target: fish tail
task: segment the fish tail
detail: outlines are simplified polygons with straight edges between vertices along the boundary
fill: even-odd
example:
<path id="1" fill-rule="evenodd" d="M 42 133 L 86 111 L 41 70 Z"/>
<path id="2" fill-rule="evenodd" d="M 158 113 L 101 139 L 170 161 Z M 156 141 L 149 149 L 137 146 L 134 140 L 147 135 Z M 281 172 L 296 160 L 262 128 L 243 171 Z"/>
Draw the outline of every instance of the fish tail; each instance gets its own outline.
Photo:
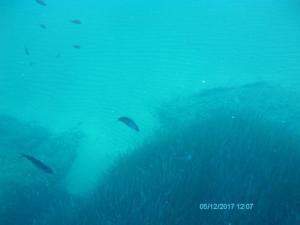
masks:
<path id="1" fill-rule="evenodd" d="M 22 158 L 26 158 L 26 154 L 22 153 L 20 153 L 20 157 Z"/>

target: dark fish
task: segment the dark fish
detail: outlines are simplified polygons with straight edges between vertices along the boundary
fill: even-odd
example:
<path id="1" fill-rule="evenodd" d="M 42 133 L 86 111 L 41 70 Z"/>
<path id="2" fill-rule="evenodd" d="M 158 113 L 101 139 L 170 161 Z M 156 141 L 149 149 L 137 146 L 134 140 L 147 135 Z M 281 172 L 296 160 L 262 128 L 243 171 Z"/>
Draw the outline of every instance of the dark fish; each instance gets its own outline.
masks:
<path id="1" fill-rule="evenodd" d="M 43 29 L 46 29 L 47 28 L 46 25 L 42 24 L 38 25 Z"/>
<path id="2" fill-rule="evenodd" d="M 43 6 L 47 6 L 46 2 L 43 0 L 36 0 L 37 3 Z"/>
<path id="3" fill-rule="evenodd" d="M 46 165 L 41 161 L 33 157 L 26 154 L 23 154 L 22 152 L 21 157 L 25 158 L 31 162 L 31 163 L 44 172 L 50 174 L 54 174 L 53 170 L 49 167 Z"/>
<path id="4" fill-rule="evenodd" d="M 25 54 L 29 56 L 30 54 L 29 50 L 26 46 L 25 48 L 24 51 L 25 49 Z"/>
<path id="5" fill-rule="evenodd" d="M 79 24 L 83 24 L 82 23 L 79 19 L 75 19 L 71 20 L 71 23 L 79 25 Z"/>
<path id="6" fill-rule="evenodd" d="M 76 49 L 80 49 L 82 47 L 79 45 L 74 45 L 72 46 Z"/>
<path id="7" fill-rule="evenodd" d="M 139 127 L 137 125 L 131 118 L 127 117 L 123 116 L 125 117 L 120 117 L 119 116 L 118 121 L 122 122 L 129 127 L 134 130 L 138 132 L 140 131 Z"/>

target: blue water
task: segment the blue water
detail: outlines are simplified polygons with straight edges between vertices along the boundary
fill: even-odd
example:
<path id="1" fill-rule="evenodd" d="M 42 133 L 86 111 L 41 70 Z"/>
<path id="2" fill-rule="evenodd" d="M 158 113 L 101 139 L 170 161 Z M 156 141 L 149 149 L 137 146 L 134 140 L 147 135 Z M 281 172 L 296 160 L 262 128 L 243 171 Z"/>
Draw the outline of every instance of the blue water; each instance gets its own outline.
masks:
<path id="1" fill-rule="evenodd" d="M 30 179 L 35 176 L 36 170 L 24 162 L 20 165 L 17 158 L 6 152 L 11 143 L 18 139 L 19 147 L 13 146 L 15 152 L 27 151 L 51 162 L 57 156 L 74 160 L 63 173 L 59 186 L 69 194 L 82 195 L 93 192 L 105 174 L 120 156 L 131 152 L 154 138 L 161 126 L 162 121 L 159 109 L 185 123 L 192 112 L 204 110 L 184 101 L 202 91 L 222 87 L 236 87 L 255 82 L 261 82 L 280 87 L 279 91 L 268 91 L 268 99 L 256 95 L 254 91 L 247 101 L 252 108 L 258 108 L 268 103 L 270 107 L 276 108 L 270 118 L 287 121 L 297 115 L 279 111 L 288 105 L 298 106 L 300 78 L 300 4 L 295 0 L 247 0 L 243 1 L 231 0 L 142 1 L 132 0 L 93 1 L 61 1 L 45 0 L 48 6 L 43 6 L 34 1 L 2 0 L 0 4 L 0 115 L 8 115 L 16 120 L 15 127 L 4 118 L 2 127 L 4 156 L 0 185 L 5 189 L 23 174 L 15 171 L 25 166 Z M 25 132 L 28 128 L 27 123 L 43 127 L 48 132 L 47 139 L 56 143 L 56 137 L 78 131 L 81 137 L 76 149 L 76 157 L 63 156 L 62 152 L 43 153 L 43 147 L 36 151 L 28 144 L 32 138 L 45 141 L 41 137 L 35 138 L 36 130 Z M 116 119 L 124 115 L 132 117 L 142 130 L 137 134 Z M 221 101 L 223 94 L 218 97 L 205 99 L 210 106 Z M 237 92 L 229 95 L 227 104 L 241 93 Z M 66 146 L 74 144 L 67 135 L 67 140 L 63 140 Z M 293 102 L 288 100 L 289 91 L 293 91 Z M 7 193 L 3 191 L 0 195 L 4 203 Z M 80 19 L 81 24 L 71 23 L 72 19 Z M 39 221 L 37 212 L 32 214 L 35 221 Z M 15 214 L 11 213 L 0 215 L 7 218 Z M 167 111 L 171 103 L 172 114 Z M 285 97 L 279 98 L 282 89 Z M 44 24 L 47 29 L 41 29 L 40 24 Z M 37 183 L 26 181 L 27 188 L 32 183 Z M 75 49 L 73 45 L 79 45 L 81 49 Z M 46 182 L 42 176 L 39 182 Z M 94 224 L 103 224 L 95 220 Z"/>

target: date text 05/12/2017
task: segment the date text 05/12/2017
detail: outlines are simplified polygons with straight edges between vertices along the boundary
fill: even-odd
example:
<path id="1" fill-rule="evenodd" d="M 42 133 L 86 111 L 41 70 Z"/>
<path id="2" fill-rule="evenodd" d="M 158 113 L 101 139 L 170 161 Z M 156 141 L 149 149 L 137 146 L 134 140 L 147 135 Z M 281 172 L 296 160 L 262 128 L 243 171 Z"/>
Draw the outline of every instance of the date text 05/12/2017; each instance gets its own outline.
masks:
<path id="1" fill-rule="evenodd" d="M 200 203 L 199 205 L 199 209 L 202 210 L 252 210 L 254 207 L 254 203 Z"/>

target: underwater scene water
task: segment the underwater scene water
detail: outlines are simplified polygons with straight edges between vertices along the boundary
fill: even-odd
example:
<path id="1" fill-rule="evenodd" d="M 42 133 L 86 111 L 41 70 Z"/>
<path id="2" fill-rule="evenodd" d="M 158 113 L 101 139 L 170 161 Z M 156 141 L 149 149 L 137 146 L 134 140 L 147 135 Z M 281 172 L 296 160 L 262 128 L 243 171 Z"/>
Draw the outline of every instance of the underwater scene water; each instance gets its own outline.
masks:
<path id="1" fill-rule="evenodd" d="M 300 225 L 300 2 L 296 0 L 173 0 L 150 1 L 120 0 L 101 1 L 97 0 L 74 1 L 42 0 L 1 0 L 0 7 L 0 225 Z"/>

